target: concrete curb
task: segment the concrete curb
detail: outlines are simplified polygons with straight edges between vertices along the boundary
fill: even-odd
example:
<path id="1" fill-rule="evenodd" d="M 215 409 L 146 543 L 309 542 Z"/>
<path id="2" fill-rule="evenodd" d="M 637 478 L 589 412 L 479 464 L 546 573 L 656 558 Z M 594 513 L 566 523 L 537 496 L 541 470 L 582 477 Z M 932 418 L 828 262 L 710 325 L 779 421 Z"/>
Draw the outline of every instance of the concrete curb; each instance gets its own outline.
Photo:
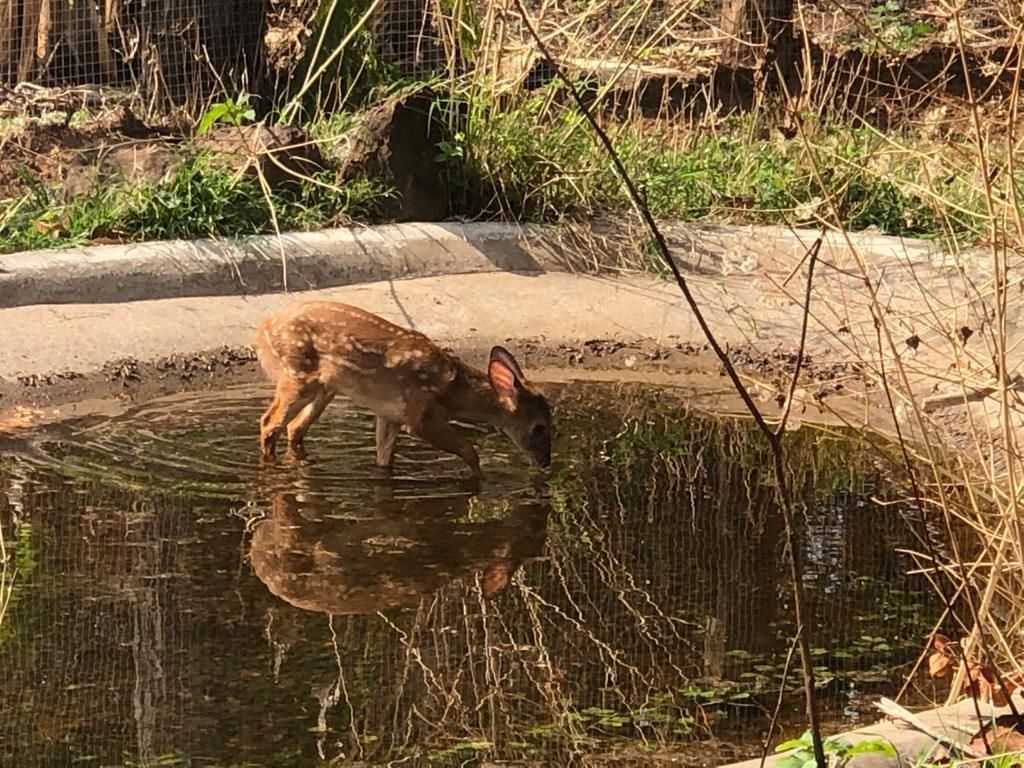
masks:
<path id="1" fill-rule="evenodd" d="M 419 223 L 284 234 L 280 236 L 258 236 L 236 241 L 221 240 L 167 241 L 49 250 L 0 255 L 0 309 L 35 304 L 99 303 L 214 295 L 247 295 L 284 290 L 282 262 L 287 264 L 287 289 L 300 290 L 406 278 L 497 271 L 536 272 L 565 268 L 565 259 L 558 260 L 557 229 L 498 223 Z"/>
<path id="2" fill-rule="evenodd" d="M 627 223 L 603 222 L 581 227 L 540 226 L 492 222 L 472 223 L 413 223 L 336 229 L 233 240 L 179 240 L 48 250 L 0 255 L 0 309 L 37 304 L 106 303 L 202 296 L 240 296 L 328 288 L 396 279 L 490 272 L 599 271 L 616 264 L 642 261 L 647 232 Z M 803 256 L 818 231 L 769 227 L 697 225 L 663 222 L 663 230 L 683 270 L 693 274 L 718 277 L 729 274 L 753 274 L 783 256 Z M 862 232 L 846 236 L 830 232 L 821 256 L 828 260 L 844 260 L 851 244 L 878 259 L 930 262 L 934 267 L 945 259 L 935 244 Z"/>

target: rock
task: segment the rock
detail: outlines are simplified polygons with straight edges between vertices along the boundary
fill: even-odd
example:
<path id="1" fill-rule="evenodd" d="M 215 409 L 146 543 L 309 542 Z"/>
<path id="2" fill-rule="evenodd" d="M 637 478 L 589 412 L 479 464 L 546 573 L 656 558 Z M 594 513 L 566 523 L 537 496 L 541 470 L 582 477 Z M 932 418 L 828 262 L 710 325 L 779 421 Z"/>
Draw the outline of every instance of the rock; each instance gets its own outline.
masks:
<path id="1" fill-rule="evenodd" d="M 210 154 L 230 172 L 240 171 L 254 178 L 261 171 L 272 191 L 297 183 L 299 177 L 311 175 L 326 168 L 326 163 L 318 147 L 304 131 L 294 126 L 269 126 L 254 124 L 246 126 L 221 126 L 188 143 L 164 140 L 139 141 L 99 147 L 82 153 L 68 168 L 65 178 L 65 197 L 69 200 L 103 185 L 122 184 L 130 186 L 147 183 L 156 183 L 167 178 L 179 164 L 190 161 L 201 153 Z"/>
<path id="2" fill-rule="evenodd" d="M 345 179 L 366 178 L 391 186 L 398 195 L 383 204 L 384 216 L 400 221 L 438 221 L 447 217 L 449 212 L 449 196 L 443 173 L 443 166 L 437 161 L 438 145 L 447 135 L 447 129 L 431 111 L 434 100 L 429 93 L 422 92 L 397 99 L 369 110 L 352 132 L 341 173 Z"/>
<path id="3" fill-rule="evenodd" d="M 234 171 L 241 170 L 255 179 L 261 172 L 269 186 L 273 190 L 297 183 L 300 177 L 310 176 L 326 168 L 326 162 L 319 148 L 307 133 L 297 126 L 252 124 L 245 126 L 221 126 L 193 140 L 192 145 L 195 151 L 209 153 L 226 161 L 228 167 Z"/>
<path id="4" fill-rule="evenodd" d="M 101 186 L 119 184 L 134 185 L 144 183 L 155 183 L 165 177 L 168 173 L 183 158 L 180 144 L 158 140 L 119 144 L 111 147 L 101 146 L 93 150 L 83 152 L 68 166 L 65 178 L 64 192 L 66 200 L 88 193 Z"/>

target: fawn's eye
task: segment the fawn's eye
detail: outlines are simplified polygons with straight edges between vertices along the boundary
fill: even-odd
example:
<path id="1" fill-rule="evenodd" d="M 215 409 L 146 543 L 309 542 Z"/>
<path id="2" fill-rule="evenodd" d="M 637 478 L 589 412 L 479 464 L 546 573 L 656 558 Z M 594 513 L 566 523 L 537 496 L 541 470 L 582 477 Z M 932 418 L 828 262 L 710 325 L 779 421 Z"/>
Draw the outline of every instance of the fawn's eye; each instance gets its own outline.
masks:
<path id="1" fill-rule="evenodd" d="M 533 436 L 538 437 L 543 436 L 547 430 L 546 425 L 539 423 L 534 425 L 531 431 Z"/>

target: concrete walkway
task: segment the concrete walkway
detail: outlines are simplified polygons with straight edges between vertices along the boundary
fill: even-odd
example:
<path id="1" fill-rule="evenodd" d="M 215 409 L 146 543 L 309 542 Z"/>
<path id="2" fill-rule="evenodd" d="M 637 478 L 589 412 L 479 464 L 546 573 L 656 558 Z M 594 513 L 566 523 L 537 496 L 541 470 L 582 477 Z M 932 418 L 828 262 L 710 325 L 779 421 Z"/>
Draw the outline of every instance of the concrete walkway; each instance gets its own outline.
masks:
<path id="1" fill-rule="evenodd" d="M 0 310 L 0 338 L 4 338 L 0 377 L 11 378 L 35 373 L 68 369 L 85 373 L 111 360 L 128 357 L 144 360 L 172 354 L 185 354 L 250 343 L 257 324 L 270 311 L 301 298 L 329 298 L 353 303 L 401 324 L 411 326 L 442 342 L 463 344 L 471 338 L 483 344 L 511 339 L 538 339 L 550 344 L 598 338 L 669 340 L 670 335 L 695 339 L 699 334 L 675 287 L 650 278 L 612 279 L 557 273 L 530 275 L 498 273 L 446 276 L 353 285 L 295 294 L 267 294 L 249 297 L 227 296 L 180 298 L 110 304 L 33 305 Z M 739 335 L 723 326 L 724 336 L 736 341 Z"/>

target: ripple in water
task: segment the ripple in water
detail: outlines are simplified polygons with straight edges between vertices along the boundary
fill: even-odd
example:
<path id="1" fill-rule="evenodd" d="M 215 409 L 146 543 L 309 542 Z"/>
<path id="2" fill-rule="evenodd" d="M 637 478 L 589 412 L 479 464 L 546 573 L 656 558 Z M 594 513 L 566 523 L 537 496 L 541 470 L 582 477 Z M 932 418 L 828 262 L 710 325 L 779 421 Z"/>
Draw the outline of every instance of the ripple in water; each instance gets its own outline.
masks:
<path id="1" fill-rule="evenodd" d="M 71 475 L 92 476 L 100 473 L 106 480 L 133 486 L 234 499 L 248 496 L 255 488 L 265 492 L 290 481 L 297 465 L 321 486 L 334 492 L 386 482 L 375 466 L 373 417 L 339 396 L 310 431 L 306 441 L 308 457 L 300 462 L 280 446 L 278 463 L 261 467 L 258 450 L 258 420 L 269 402 L 269 389 L 249 386 L 215 392 L 170 396 L 151 401 L 111 418 L 59 429 L 59 436 L 44 433 L 35 442 L 35 455 Z M 399 439 L 394 472 L 387 485 L 407 495 L 429 494 L 466 479 L 468 470 L 458 458 L 440 452 L 421 441 L 403 434 Z M 488 485 L 497 490 L 521 484 L 530 471 L 527 462 L 502 435 L 466 425 L 480 451 Z"/>

